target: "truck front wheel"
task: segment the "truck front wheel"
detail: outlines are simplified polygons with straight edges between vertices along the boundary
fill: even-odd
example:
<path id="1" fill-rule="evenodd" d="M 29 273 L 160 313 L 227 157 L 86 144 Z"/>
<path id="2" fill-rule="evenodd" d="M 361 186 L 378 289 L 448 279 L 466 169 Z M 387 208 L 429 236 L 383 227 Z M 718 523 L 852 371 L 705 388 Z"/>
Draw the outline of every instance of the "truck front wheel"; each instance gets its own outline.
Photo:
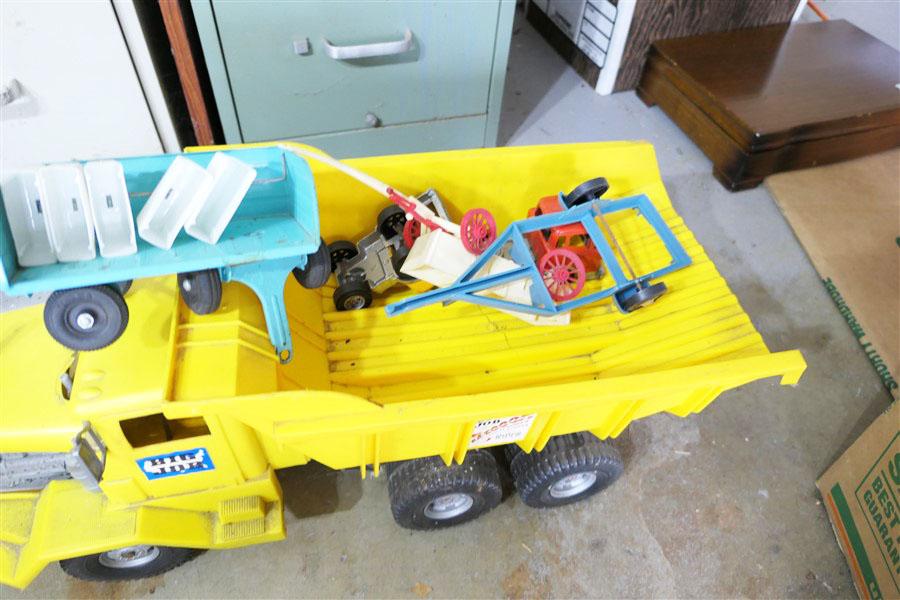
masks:
<path id="1" fill-rule="evenodd" d="M 518 494 L 526 505 L 538 508 L 548 508 L 564 505 L 589 497 L 611 485 L 624 472 L 623 462 L 617 450 L 608 443 L 600 440 L 588 432 L 580 432 L 551 438 L 541 452 L 524 453 L 517 445 L 507 446 L 507 455 L 510 461 L 510 468 Z"/>
<path id="2" fill-rule="evenodd" d="M 396 522 L 403 527 L 416 530 L 430 530 L 443 528 L 471 521 L 497 506 L 501 499 L 501 485 L 496 462 L 488 451 L 470 451 L 461 465 L 453 464 L 448 467 L 438 456 L 407 461 L 391 468 L 388 478 L 388 487 L 393 516 Z"/>
<path id="3" fill-rule="evenodd" d="M 104 552 L 60 561 L 61 568 L 69 575 L 79 579 L 95 581 L 110 581 L 139 579 L 159 575 L 191 560 L 204 551 L 195 549 L 148 545 L 136 545 Z"/>

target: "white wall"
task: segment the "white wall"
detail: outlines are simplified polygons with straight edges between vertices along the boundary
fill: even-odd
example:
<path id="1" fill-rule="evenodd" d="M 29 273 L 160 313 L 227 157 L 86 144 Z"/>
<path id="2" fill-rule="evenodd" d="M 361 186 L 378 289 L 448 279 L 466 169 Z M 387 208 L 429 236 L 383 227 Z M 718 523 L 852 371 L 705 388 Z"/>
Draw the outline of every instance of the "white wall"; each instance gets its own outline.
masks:
<path id="1" fill-rule="evenodd" d="M 896 0 L 816 0 L 816 4 L 830 19 L 844 19 L 896 49 L 900 50 L 900 1 Z M 820 20 L 818 16 L 807 7 L 801 17 L 801 22 L 815 22 Z"/>
<path id="2" fill-rule="evenodd" d="M 28 96 L 0 108 L 0 173 L 53 161 L 159 153 L 162 147 L 112 6 L 108 0 L 78 1 L 39 1 L 1 0 L 0 5 L 0 86 L 5 86 L 15 77 L 22 85 Z"/>

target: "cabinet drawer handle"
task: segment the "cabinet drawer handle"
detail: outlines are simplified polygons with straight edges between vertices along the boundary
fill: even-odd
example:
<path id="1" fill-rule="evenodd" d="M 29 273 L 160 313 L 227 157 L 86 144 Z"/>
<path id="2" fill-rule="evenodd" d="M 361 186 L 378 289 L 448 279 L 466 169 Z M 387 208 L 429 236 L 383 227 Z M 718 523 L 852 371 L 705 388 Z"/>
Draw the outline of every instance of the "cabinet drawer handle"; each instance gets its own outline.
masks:
<path id="1" fill-rule="evenodd" d="M 327 39 L 323 38 L 324 47 L 326 55 L 335 60 L 344 60 L 383 56 L 395 55 L 404 53 L 410 50 L 412 46 L 413 34 L 411 30 L 407 28 L 405 31 L 403 40 L 359 45 L 340 46 L 336 46 L 330 43 Z"/>

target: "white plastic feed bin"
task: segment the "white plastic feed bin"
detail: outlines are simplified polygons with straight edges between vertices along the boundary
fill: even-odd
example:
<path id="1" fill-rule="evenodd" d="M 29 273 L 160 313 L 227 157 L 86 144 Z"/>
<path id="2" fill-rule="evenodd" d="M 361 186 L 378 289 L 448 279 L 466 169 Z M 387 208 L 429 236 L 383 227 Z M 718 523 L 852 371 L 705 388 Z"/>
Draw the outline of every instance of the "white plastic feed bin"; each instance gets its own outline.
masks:
<path id="1" fill-rule="evenodd" d="M 63 163 L 44 166 L 39 169 L 37 177 L 39 194 L 42 201 L 42 208 L 51 244 L 58 260 L 62 262 L 69 262 L 94 259 L 96 255 L 96 249 L 93 224 L 88 199 L 88 194 L 81 165 L 77 163 Z"/>
<path id="2" fill-rule="evenodd" d="M 123 167 L 118 161 L 112 160 L 87 162 L 84 167 L 85 177 L 89 193 L 90 205 L 100 254 L 104 257 L 118 257 L 134 254 L 137 250 L 131 204 L 125 181 Z"/>
<path id="3" fill-rule="evenodd" d="M 213 178 L 206 170 L 191 160 L 179 155 L 173 161 L 137 217 L 137 229 L 140 237 L 153 245 L 166 250 L 170 249 L 180 230 L 204 202 L 211 189 Z"/>
<path id="4" fill-rule="evenodd" d="M 16 252 L 19 265 L 24 267 L 45 265 L 57 262 L 56 256 L 52 248 L 44 219 L 37 186 L 36 175 L 32 172 L 24 172 L 12 176 L 2 184 L 2 197 Z"/>
<path id="5" fill-rule="evenodd" d="M 213 179 L 211 191 L 197 213 L 189 219 L 185 226 L 185 231 L 195 238 L 210 244 L 216 244 L 227 226 L 256 177 L 256 170 L 242 161 L 221 152 L 216 152 L 206 169 Z"/>

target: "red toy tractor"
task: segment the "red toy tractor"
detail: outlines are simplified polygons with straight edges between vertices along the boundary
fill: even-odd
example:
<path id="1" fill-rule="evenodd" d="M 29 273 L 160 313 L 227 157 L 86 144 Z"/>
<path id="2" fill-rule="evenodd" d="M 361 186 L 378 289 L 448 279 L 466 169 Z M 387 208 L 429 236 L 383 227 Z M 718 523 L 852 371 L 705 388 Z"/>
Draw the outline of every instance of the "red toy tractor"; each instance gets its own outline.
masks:
<path id="1" fill-rule="evenodd" d="M 533 232 L 526 234 L 537 264 L 541 264 L 544 257 L 553 250 L 565 249 L 576 255 L 582 264 L 588 278 L 599 278 L 603 276 L 604 270 L 601 256 L 582 225 L 576 223 Z M 601 177 L 584 182 L 563 198 L 558 195 L 544 197 L 539 201 L 538 206 L 528 211 L 528 218 L 563 211 L 574 206 L 588 202 L 598 198 L 609 189 L 609 185 L 606 179 Z"/>

